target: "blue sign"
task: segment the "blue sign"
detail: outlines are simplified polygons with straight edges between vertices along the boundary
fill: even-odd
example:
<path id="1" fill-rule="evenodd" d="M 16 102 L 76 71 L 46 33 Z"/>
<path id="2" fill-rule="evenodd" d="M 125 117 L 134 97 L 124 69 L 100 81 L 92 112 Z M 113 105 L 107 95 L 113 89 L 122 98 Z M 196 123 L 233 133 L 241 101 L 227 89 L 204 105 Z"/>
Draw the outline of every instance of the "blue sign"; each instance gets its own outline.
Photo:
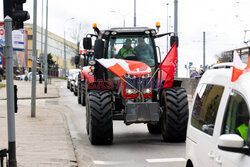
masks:
<path id="1" fill-rule="evenodd" d="M 3 57 L 4 56 L 0 55 L 0 65 L 4 64 L 3 63 Z"/>

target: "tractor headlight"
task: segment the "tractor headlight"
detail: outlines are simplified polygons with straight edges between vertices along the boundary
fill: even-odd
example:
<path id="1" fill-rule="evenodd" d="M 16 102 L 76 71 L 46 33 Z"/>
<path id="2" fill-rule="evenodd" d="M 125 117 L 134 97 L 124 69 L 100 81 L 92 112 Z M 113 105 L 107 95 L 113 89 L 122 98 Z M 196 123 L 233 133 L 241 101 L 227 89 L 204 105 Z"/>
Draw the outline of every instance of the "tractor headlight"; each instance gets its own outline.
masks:
<path id="1" fill-rule="evenodd" d="M 124 77 L 127 78 L 131 79 L 135 79 L 137 77 L 135 75 L 125 74 Z"/>
<path id="2" fill-rule="evenodd" d="M 89 63 L 89 65 L 93 66 L 93 64 L 94 66 L 96 62 L 94 60 L 90 60 Z"/>
<path id="3" fill-rule="evenodd" d="M 144 89 L 143 92 L 145 94 L 150 94 L 151 93 L 151 89 Z"/>
<path id="4" fill-rule="evenodd" d="M 151 77 L 151 73 L 145 75 L 143 75 L 142 78 L 150 78 Z"/>
<path id="5" fill-rule="evenodd" d="M 126 94 L 137 94 L 137 90 L 135 89 L 126 89 Z"/>

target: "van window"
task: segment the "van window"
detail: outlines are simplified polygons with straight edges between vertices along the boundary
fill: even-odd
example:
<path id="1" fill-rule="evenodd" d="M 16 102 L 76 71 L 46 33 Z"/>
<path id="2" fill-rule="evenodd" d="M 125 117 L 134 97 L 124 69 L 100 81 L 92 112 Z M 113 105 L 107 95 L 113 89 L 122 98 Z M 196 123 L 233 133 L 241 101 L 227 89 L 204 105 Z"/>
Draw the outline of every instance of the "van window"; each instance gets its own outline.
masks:
<path id="1" fill-rule="evenodd" d="M 224 87 L 215 85 L 209 85 L 203 84 L 200 88 L 197 94 L 194 105 L 192 113 L 191 121 L 191 125 L 204 132 L 210 135 L 213 135 L 214 126 L 216 118 L 217 113 L 221 99 L 222 95 L 223 95 Z"/>
<path id="2" fill-rule="evenodd" d="M 248 125 L 249 119 L 249 110 L 246 102 L 242 96 L 236 93 L 234 93 L 230 96 L 228 105 L 227 106 L 224 119 L 222 134 L 236 134 L 240 135 L 246 142 L 247 136 Z"/>

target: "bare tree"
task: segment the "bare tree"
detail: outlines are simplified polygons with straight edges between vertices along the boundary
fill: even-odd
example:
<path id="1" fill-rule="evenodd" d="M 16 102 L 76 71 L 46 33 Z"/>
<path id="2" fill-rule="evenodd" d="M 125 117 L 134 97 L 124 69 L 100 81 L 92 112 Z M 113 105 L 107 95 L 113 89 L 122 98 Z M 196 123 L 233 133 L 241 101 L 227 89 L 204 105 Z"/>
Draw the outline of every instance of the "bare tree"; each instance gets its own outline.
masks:
<path id="1" fill-rule="evenodd" d="M 89 28 L 90 27 L 88 23 L 84 22 L 80 22 L 80 23 L 75 24 L 75 27 L 74 25 L 72 26 L 70 35 L 73 40 L 77 43 L 77 51 L 76 49 L 77 54 L 79 54 L 80 46 L 80 44 L 84 36 L 86 36 L 87 32 L 88 34 Z"/>
<path id="2" fill-rule="evenodd" d="M 233 57 L 232 54 L 227 53 L 223 52 L 219 54 L 216 54 L 215 56 L 217 59 L 219 63 L 226 62 L 232 62 L 233 61 Z"/>

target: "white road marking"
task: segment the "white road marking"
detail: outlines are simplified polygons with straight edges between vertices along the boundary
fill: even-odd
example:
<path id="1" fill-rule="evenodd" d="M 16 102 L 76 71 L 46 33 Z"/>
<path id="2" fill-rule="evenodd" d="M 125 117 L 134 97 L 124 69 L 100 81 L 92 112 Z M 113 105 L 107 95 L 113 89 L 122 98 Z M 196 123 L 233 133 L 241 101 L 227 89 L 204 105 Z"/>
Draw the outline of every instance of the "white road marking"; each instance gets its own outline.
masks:
<path id="1" fill-rule="evenodd" d="M 126 164 L 130 164 L 135 162 L 130 160 L 131 161 L 107 161 L 93 160 L 94 164 L 99 165 L 113 165 Z"/>
<path id="2" fill-rule="evenodd" d="M 187 160 L 184 158 L 160 158 L 158 159 L 147 159 L 145 160 L 149 163 L 155 163 L 170 162 L 184 162 Z"/>

